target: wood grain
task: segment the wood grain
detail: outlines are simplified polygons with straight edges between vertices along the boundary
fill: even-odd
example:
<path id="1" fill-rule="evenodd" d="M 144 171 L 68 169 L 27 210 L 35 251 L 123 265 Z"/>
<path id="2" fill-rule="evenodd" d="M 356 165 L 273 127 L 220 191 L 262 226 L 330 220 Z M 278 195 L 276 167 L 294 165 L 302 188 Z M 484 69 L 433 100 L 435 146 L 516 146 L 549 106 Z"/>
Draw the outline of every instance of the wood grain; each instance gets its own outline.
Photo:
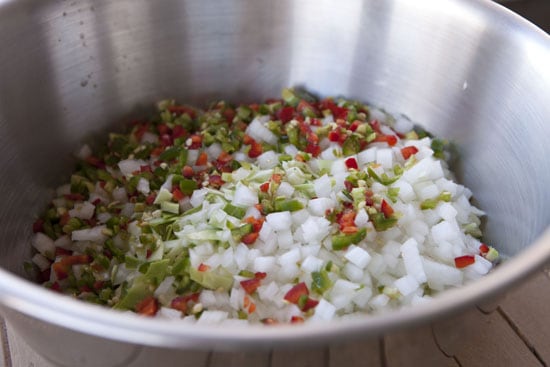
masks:
<path id="1" fill-rule="evenodd" d="M 441 350 L 447 355 L 454 357 L 461 366 L 485 366 L 514 367 L 519 366 L 526 367 L 543 366 L 518 335 L 498 312 L 484 314 L 476 308 L 461 315 L 439 322 L 433 326 L 434 337 Z"/>
<path id="2" fill-rule="evenodd" d="M 380 340 L 376 339 L 369 340 L 332 346 L 328 349 L 328 367 L 338 367 L 342 366 L 349 367 L 357 367 L 361 366 L 376 367 L 383 366 L 381 358 L 380 347 Z"/>
<path id="3" fill-rule="evenodd" d="M 550 278 L 546 272 L 540 272 L 535 277 L 512 292 L 500 303 L 500 308 L 504 316 L 524 341 L 533 349 L 536 354 L 546 365 L 550 365 Z"/>
<path id="4" fill-rule="evenodd" d="M 385 337 L 384 349 L 386 364 L 387 367 L 415 367 L 419 366 L 428 367 L 460 367 L 453 358 L 446 355 L 440 350 L 434 339 L 430 325 L 414 329 L 401 332 L 395 332 Z"/>
<path id="5" fill-rule="evenodd" d="M 9 361 L 6 360 L 9 355 L 9 347 L 7 341 L 7 335 L 5 327 L 4 319 L 0 316 L 0 367 L 6 367 L 9 362 Z"/>
<path id="6" fill-rule="evenodd" d="M 260 351 L 258 352 L 237 353 L 227 352 L 220 352 L 212 353 L 208 367 L 241 367 L 245 366 L 264 367 L 268 367 L 270 364 L 271 352 L 267 351 Z"/>
<path id="7" fill-rule="evenodd" d="M 327 367 L 327 360 L 328 348 L 313 348 L 311 349 L 288 349 L 274 350 L 272 354 L 271 367 Z"/>
<path id="8" fill-rule="evenodd" d="M 207 351 L 172 350 L 152 347 L 143 347 L 139 353 L 135 357 L 132 361 L 124 365 L 124 367 L 150 367 L 154 366 L 171 367 L 205 367 L 207 366 L 210 353 Z"/>

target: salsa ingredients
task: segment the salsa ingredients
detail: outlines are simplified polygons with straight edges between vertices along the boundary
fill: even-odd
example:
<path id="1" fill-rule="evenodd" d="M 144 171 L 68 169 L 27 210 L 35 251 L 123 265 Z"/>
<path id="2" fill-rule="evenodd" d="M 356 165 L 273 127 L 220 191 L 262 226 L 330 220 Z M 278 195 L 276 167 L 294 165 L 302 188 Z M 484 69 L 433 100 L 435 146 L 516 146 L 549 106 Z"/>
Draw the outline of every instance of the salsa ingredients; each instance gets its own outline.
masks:
<path id="1" fill-rule="evenodd" d="M 110 133 L 107 144 L 94 152 L 86 145 L 78 152 L 79 162 L 68 183 L 59 187 L 46 212 L 33 224 L 35 256 L 31 259 L 39 281 L 52 290 L 95 303 L 148 316 L 175 318 L 197 323 L 245 323 L 306 322 L 369 314 L 429 300 L 436 293 L 471 281 L 489 272 L 498 257 L 496 250 L 480 241 L 480 210 L 470 205 L 471 191 L 453 181 L 445 160 L 445 142 L 432 137 L 403 117 L 395 117 L 361 103 L 340 98 L 316 99 L 303 91 L 284 89 L 281 99 L 236 106 L 221 101 L 203 110 L 166 100 L 158 103 L 158 114 L 147 121 L 134 121 L 128 133 Z"/>

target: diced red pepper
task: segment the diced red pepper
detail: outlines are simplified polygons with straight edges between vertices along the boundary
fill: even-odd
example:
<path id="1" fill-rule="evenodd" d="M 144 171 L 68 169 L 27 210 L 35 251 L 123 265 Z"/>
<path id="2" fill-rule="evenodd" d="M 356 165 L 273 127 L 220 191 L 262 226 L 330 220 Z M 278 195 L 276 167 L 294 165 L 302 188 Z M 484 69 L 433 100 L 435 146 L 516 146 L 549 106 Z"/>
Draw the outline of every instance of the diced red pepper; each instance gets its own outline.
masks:
<path id="1" fill-rule="evenodd" d="M 196 166 L 203 166 L 207 164 L 208 160 L 208 156 L 206 152 L 201 152 L 198 157 L 195 163 Z"/>
<path id="2" fill-rule="evenodd" d="M 369 122 L 369 123 L 372 129 L 378 134 L 382 134 L 380 128 L 380 124 L 378 120 L 373 120 Z"/>
<path id="3" fill-rule="evenodd" d="M 224 183 L 220 175 L 210 175 L 209 178 L 209 185 L 214 188 L 220 188 Z"/>
<path id="4" fill-rule="evenodd" d="M 265 279 L 267 275 L 267 273 L 263 272 L 256 272 L 255 274 L 255 278 L 258 279 Z"/>
<path id="5" fill-rule="evenodd" d="M 298 104 L 296 108 L 296 110 L 300 113 L 301 113 L 305 110 L 311 110 L 317 117 L 318 113 L 318 112 L 316 108 L 310 103 L 304 100 L 301 100 Z"/>
<path id="6" fill-rule="evenodd" d="M 159 134 L 160 135 L 170 134 L 171 133 L 170 128 L 167 124 L 161 123 L 162 124 L 158 124 L 157 127 L 156 127 Z"/>
<path id="7" fill-rule="evenodd" d="M 256 158 L 262 154 L 263 153 L 263 149 L 262 145 L 254 140 L 251 143 L 251 145 L 248 155 L 251 158 Z"/>
<path id="8" fill-rule="evenodd" d="M 318 305 L 319 301 L 308 297 L 305 303 L 302 308 L 302 311 L 306 312 L 307 311 L 311 309 L 316 307 Z"/>
<path id="9" fill-rule="evenodd" d="M 149 124 L 147 123 L 143 123 L 136 129 L 134 135 L 138 141 L 141 141 L 142 138 L 145 133 L 146 132 L 147 132 L 149 128 Z"/>
<path id="10" fill-rule="evenodd" d="M 314 157 L 318 157 L 321 152 L 321 148 L 320 146 L 316 144 L 308 143 L 306 147 L 305 152 L 310 154 Z"/>
<path id="11" fill-rule="evenodd" d="M 339 129 L 335 130 L 331 130 L 328 134 L 328 139 L 332 142 L 339 142 L 340 140 L 341 134 L 339 130 Z"/>
<path id="12" fill-rule="evenodd" d="M 82 293 L 92 292 L 92 290 L 89 286 L 85 285 L 81 285 L 83 286 L 80 286 L 79 291 Z"/>
<path id="13" fill-rule="evenodd" d="M 253 138 L 246 134 L 243 137 L 243 144 L 246 145 L 250 145 L 254 140 Z"/>
<path id="14" fill-rule="evenodd" d="M 184 198 L 184 195 L 178 187 L 174 187 L 172 191 L 172 197 L 175 201 L 179 201 L 178 202 Z"/>
<path id="15" fill-rule="evenodd" d="M 187 165 L 183 167 L 182 171 L 182 175 L 186 178 L 192 178 L 194 176 L 194 172 L 193 168 Z"/>
<path id="16" fill-rule="evenodd" d="M 344 185 L 346 189 L 346 190 L 351 192 L 354 187 L 353 183 L 349 182 L 351 181 L 346 180 L 344 181 Z"/>
<path id="17" fill-rule="evenodd" d="M 352 130 L 350 131 L 355 132 L 359 126 L 360 126 L 362 122 L 358 120 L 356 120 L 349 126 L 349 130 Z"/>
<path id="18" fill-rule="evenodd" d="M 64 197 L 65 199 L 73 201 L 81 201 L 85 200 L 85 198 L 82 194 L 76 193 L 68 193 L 70 194 L 65 194 Z"/>
<path id="19" fill-rule="evenodd" d="M 258 232 L 261 230 L 263 223 L 265 219 L 263 218 L 255 218 L 251 216 L 252 217 L 247 217 L 245 220 L 246 223 L 249 223 L 253 225 L 253 232 Z"/>
<path id="20" fill-rule="evenodd" d="M 309 132 L 306 139 L 308 143 L 314 144 L 318 144 L 319 140 L 319 139 L 318 135 L 312 132 Z"/>
<path id="21" fill-rule="evenodd" d="M 222 151 L 218 157 L 217 159 L 220 163 L 224 164 L 228 163 L 233 159 L 232 155 L 225 151 Z"/>
<path id="22" fill-rule="evenodd" d="M 384 200 L 382 200 L 381 207 L 381 211 L 387 219 L 388 218 L 394 213 L 394 212 L 393 208 Z"/>
<path id="23" fill-rule="evenodd" d="M 456 257 L 454 260 L 456 269 L 457 268 L 463 268 L 468 266 L 474 263 L 475 261 L 475 257 L 472 255 L 463 255 L 465 256 Z"/>
<path id="24" fill-rule="evenodd" d="M 64 212 L 60 217 L 59 223 L 61 226 L 65 226 L 69 221 L 70 220 L 70 216 L 68 212 Z"/>
<path id="25" fill-rule="evenodd" d="M 259 204 L 255 204 L 254 206 L 260 213 L 265 214 L 263 211 L 263 208 L 262 204 L 258 203 Z"/>
<path id="26" fill-rule="evenodd" d="M 56 257 L 61 256 L 68 256 L 72 255 L 73 252 L 69 250 L 60 247 L 56 247 L 55 251 L 55 255 Z"/>
<path id="27" fill-rule="evenodd" d="M 261 280 L 257 278 L 253 278 L 251 279 L 247 279 L 240 282 L 240 283 L 242 287 L 245 291 L 246 293 L 250 294 L 254 293 L 261 284 Z"/>
<path id="28" fill-rule="evenodd" d="M 343 232 L 344 228 L 351 227 L 355 227 L 355 220 L 356 214 L 353 210 L 349 210 L 339 214 L 337 218 L 337 221 L 340 227 L 340 230 Z"/>
<path id="29" fill-rule="evenodd" d="M 483 243 L 481 243 L 481 245 L 479 247 L 480 255 L 486 255 L 490 250 L 489 246 Z"/>
<path id="30" fill-rule="evenodd" d="M 256 310 L 256 306 L 248 296 L 249 295 L 245 295 L 243 299 L 243 308 L 246 309 L 249 314 L 254 312 Z"/>
<path id="31" fill-rule="evenodd" d="M 236 114 L 235 110 L 232 108 L 227 108 L 221 113 L 230 124 L 233 120 Z"/>
<path id="32" fill-rule="evenodd" d="M 173 139 L 171 135 L 167 134 L 164 134 L 160 136 L 160 143 L 162 147 L 167 147 L 173 145 Z"/>
<path id="33" fill-rule="evenodd" d="M 299 316 L 292 316 L 290 321 L 292 324 L 296 324 L 303 323 L 305 322 L 304 318 Z"/>
<path id="34" fill-rule="evenodd" d="M 273 174 L 271 178 L 271 180 L 277 183 L 281 183 L 282 179 L 282 175 L 280 174 Z"/>
<path id="35" fill-rule="evenodd" d="M 260 188 L 260 191 L 265 193 L 268 192 L 270 183 L 268 182 L 264 182 L 266 183 L 261 184 L 259 188 Z"/>
<path id="36" fill-rule="evenodd" d="M 348 110 L 346 108 L 337 106 L 335 104 L 335 106 L 332 110 L 333 115 L 334 119 L 346 119 L 348 114 Z"/>
<path id="37" fill-rule="evenodd" d="M 152 172 L 152 170 L 151 166 L 147 165 L 143 165 L 141 166 L 140 167 L 140 171 L 141 173 L 148 172 Z"/>
<path id="38" fill-rule="evenodd" d="M 185 135 L 186 132 L 182 125 L 175 125 L 172 130 L 172 135 L 173 139 L 176 139 L 181 137 Z"/>
<path id="39" fill-rule="evenodd" d="M 189 149 L 199 149 L 202 145 L 202 136 L 197 134 L 195 134 L 190 137 L 191 141 L 191 144 L 189 145 Z"/>
<path id="40" fill-rule="evenodd" d="M 327 110 L 326 109 L 330 110 L 333 116 L 334 120 L 340 119 L 344 119 L 344 121 L 347 117 L 348 110 L 346 108 L 337 106 L 332 99 L 326 99 L 322 101 L 321 100 L 320 105 L 323 110 Z"/>
<path id="41" fill-rule="evenodd" d="M 401 152 L 402 154 L 404 159 L 409 159 L 410 157 L 418 152 L 418 149 L 414 146 L 407 146 L 403 148 L 402 147 Z"/>
<path id="42" fill-rule="evenodd" d="M 196 115 L 196 113 L 194 109 L 190 107 L 184 106 L 170 106 L 169 108 L 168 106 L 168 111 L 174 114 L 178 115 L 182 115 L 186 113 L 193 119 Z"/>
<path id="43" fill-rule="evenodd" d="M 193 293 L 191 294 L 174 298 L 171 302 L 170 307 L 178 310 L 185 313 L 187 312 L 187 310 L 189 302 L 198 302 L 200 294 L 201 293 Z"/>
<path id="44" fill-rule="evenodd" d="M 390 135 L 378 134 L 374 140 L 374 142 L 384 142 L 388 144 L 390 146 L 394 146 L 397 142 L 397 137 L 394 135 Z"/>
<path id="45" fill-rule="evenodd" d="M 299 301 L 302 296 L 307 296 L 309 295 L 309 291 L 306 284 L 303 282 L 301 282 L 292 287 L 284 296 L 284 300 L 294 304 L 298 304 Z"/>
<path id="46" fill-rule="evenodd" d="M 44 220 L 40 218 L 33 223 L 33 225 L 32 230 L 33 228 L 33 233 L 43 232 L 44 230 Z"/>
<path id="47" fill-rule="evenodd" d="M 156 194 L 154 193 L 149 194 L 146 198 L 145 201 L 147 205 L 152 205 L 154 202 L 156 198 Z"/>
<path id="48" fill-rule="evenodd" d="M 290 121 L 294 117 L 295 111 L 293 107 L 289 106 L 281 108 L 277 113 L 277 117 L 283 122 L 281 123 L 286 123 Z"/>
<path id="49" fill-rule="evenodd" d="M 245 234 L 241 239 L 241 240 L 244 244 L 249 245 L 253 244 L 258 238 L 259 237 L 259 233 L 257 232 L 250 232 L 252 233 Z"/>
<path id="50" fill-rule="evenodd" d="M 355 226 L 347 226 L 343 228 L 342 228 L 341 232 L 345 234 L 349 234 L 356 233 L 358 230 L 359 229 Z"/>
<path id="51" fill-rule="evenodd" d="M 55 274 L 57 279 L 62 280 L 67 278 L 68 276 L 68 270 L 69 272 L 68 266 L 60 262 L 55 262 L 52 266 L 52 270 L 53 270 Z"/>
<path id="52" fill-rule="evenodd" d="M 139 314 L 146 316 L 153 316 L 158 312 L 159 308 L 158 301 L 153 296 L 149 296 L 144 299 L 138 303 L 135 307 L 136 312 Z"/>
<path id="53" fill-rule="evenodd" d="M 57 281 L 52 284 L 50 289 L 52 289 L 52 290 L 57 292 L 62 293 L 61 287 L 59 283 Z"/>
<path id="54" fill-rule="evenodd" d="M 99 158 L 94 156 L 90 156 L 85 159 L 85 160 L 87 163 L 97 168 L 105 168 L 105 163 Z"/>
<path id="55" fill-rule="evenodd" d="M 311 118 L 310 121 L 310 125 L 313 126 L 322 126 L 323 124 L 321 120 L 317 118 Z"/>
<path id="56" fill-rule="evenodd" d="M 210 266 L 207 265 L 203 263 L 200 263 L 198 267 L 198 271 L 203 272 L 210 270 Z"/>
<path id="57" fill-rule="evenodd" d="M 151 155 L 153 157 L 157 157 L 161 155 L 164 151 L 165 150 L 164 147 L 160 146 L 158 146 L 152 150 Z"/>
<path id="58" fill-rule="evenodd" d="M 354 157 L 350 157 L 345 160 L 345 164 L 348 169 L 358 169 L 358 165 L 357 161 Z"/>

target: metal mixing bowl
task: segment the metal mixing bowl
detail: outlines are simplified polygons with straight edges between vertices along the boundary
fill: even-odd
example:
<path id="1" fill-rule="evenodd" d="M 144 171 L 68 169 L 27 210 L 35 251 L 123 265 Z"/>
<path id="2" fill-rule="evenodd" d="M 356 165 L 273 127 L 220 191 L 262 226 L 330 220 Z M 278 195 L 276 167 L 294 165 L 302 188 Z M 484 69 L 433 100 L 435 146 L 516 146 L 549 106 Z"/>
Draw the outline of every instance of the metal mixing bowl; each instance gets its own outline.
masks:
<path id="1" fill-rule="evenodd" d="M 11 325 L 39 352 L 59 364 L 87 366 L 123 365 L 141 344 L 167 348 L 248 348 L 319 343 L 376 335 L 381 332 L 425 322 L 503 291 L 550 259 L 550 144 L 550 36 L 493 2 L 468 0 L 350 0 L 345 2 L 304 0 L 255 1 L 127 0 L 0 0 L 0 202 L 0 304 Z M 300 85 L 321 96 L 338 95 L 359 99 L 408 116 L 436 134 L 455 142 L 461 157 L 455 168 L 461 181 L 472 189 L 480 207 L 487 212 L 486 239 L 511 258 L 481 281 L 444 294 L 425 305 L 350 322 L 241 329 L 183 325 L 122 314 L 57 295 L 23 279 L 22 262 L 30 258 L 31 222 L 45 207 L 51 189 L 66 180 L 72 167 L 70 155 L 84 140 L 118 126 L 118 122 L 147 113 L 155 100 L 169 97 L 199 105 L 211 100 L 255 101 L 278 95 L 283 87 Z"/>

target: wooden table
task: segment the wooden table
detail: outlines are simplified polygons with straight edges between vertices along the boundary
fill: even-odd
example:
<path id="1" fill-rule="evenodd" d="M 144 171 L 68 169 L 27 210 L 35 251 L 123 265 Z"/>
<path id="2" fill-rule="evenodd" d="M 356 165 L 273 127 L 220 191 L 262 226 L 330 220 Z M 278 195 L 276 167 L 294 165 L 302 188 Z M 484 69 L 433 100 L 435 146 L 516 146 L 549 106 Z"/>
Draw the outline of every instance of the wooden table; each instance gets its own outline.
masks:
<path id="1" fill-rule="evenodd" d="M 261 367 L 357 367 L 362 366 L 377 367 L 438 366 L 458 367 L 474 366 L 525 367 L 550 365 L 550 265 L 526 282 L 502 297 L 498 303 L 479 306 L 459 315 L 417 329 L 389 334 L 381 338 L 359 343 L 340 346 L 295 351 L 281 350 L 253 353 L 216 353 L 198 352 L 189 354 L 176 366 L 219 367 L 244 367 L 248 366 Z M 0 367 L 54 367 L 31 350 L 20 337 L 11 330 L 9 324 L 2 321 L 0 359 Z M 127 367 L 157 366 L 170 367 L 171 365 L 162 362 L 163 354 L 152 348 L 141 354 L 140 360 L 130 363 Z"/>

